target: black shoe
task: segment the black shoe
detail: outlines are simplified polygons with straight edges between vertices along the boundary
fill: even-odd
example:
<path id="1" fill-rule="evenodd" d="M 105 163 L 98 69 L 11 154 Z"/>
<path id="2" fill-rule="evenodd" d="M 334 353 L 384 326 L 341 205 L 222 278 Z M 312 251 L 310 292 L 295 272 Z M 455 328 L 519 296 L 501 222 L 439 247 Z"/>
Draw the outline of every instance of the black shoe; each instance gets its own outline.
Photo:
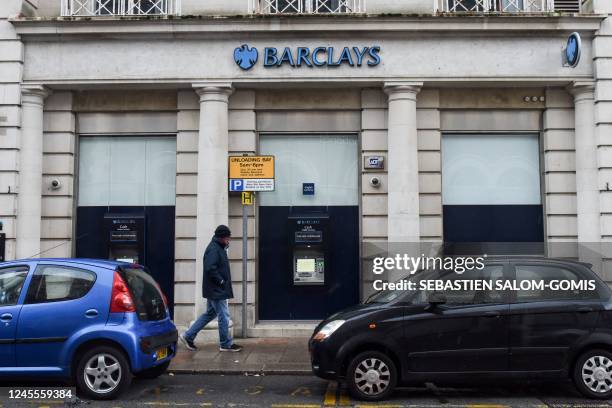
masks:
<path id="1" fill-rule="evenodd" d="M 220 351 L 223 352 L 238 352 L 242 351 L 242 346 L 236 345 L 238 344 L 234 344 L 228 348 L 220 347 Z"/>
<path id="2" fill-rule="evenodd" d="M 179 339 L 184 346 L 188 349 L 192 351 L 197 351 L 198 349 L 197 347 L 192 340 L 187 339 L 184 334 L 179 335 Z"/>

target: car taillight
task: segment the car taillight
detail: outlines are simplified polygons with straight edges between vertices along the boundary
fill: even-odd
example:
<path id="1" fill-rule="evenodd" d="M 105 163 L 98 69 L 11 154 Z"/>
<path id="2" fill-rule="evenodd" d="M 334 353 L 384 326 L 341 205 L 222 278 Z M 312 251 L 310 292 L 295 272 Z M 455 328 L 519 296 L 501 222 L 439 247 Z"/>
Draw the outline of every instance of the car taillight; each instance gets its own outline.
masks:
<path id="1" fill-rule="evenodd" d="M 126 284 L 122 277 L 115 270 L 112 288 L 111 298 L 110 313 L 135 312 L 136 310 L 132 297 Z"/>
<path id="2" fill-rule="evenodd" d="M 156 281 L 155 283 L 162 297 L 165 307 L 168 308 L 168 300 L 165 294 L 158 283 Z"/>

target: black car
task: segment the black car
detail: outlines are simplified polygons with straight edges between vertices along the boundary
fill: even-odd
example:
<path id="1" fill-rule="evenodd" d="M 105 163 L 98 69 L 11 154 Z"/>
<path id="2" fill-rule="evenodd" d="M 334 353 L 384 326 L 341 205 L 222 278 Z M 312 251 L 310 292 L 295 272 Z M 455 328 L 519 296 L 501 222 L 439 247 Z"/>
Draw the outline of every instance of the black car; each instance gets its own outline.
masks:
<path id="1" fill-rule="evenodd" d="M 378 292 L 364 303 L 335 314 L 319 324 L 309 342 L 313 373 L 322 378 L 346 381 L 350 392 L 356 398 L 369 401 L 383 399 L 391 394 L 397 385 L 421 384 L 425 382 L 445 383 L 508 379 L 572 379 L 580 392 L 591 398 L 604 399 L 612 397 L 612 292 L 587 264 L 572 261 L 538 258 L 488 259 L 482 269 L 459 274 L 452 271 L 423 271 L 408 278 L 417 289 Z M 426 285 L 436 281 L 451 283 L 441 291 Z M 487 280 L 492 281 L 491 288 L 469 284 Z"/>

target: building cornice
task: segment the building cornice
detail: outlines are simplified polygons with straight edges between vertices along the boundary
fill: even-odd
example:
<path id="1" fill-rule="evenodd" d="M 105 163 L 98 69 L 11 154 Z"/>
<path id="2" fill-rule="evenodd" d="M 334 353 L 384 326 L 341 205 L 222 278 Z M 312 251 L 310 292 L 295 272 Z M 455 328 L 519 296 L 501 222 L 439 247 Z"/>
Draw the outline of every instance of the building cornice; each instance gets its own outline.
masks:
<path id="1" fill-rule="evenodd" d="M 191 17 L 142 18 L 126 17 L 78 18 L 21 18 L 9 20 L 16 28 L 18 34 L 23 37 L 35 37 L 96 36 L 101 34 L 119 36 L 142 36 L 162 38 L 185 38 L 218 34 L 228 35 L 249 33 L 250 35 L 259 34 L 297 33 L 301 32 L 322 34 L 337 32 L 393 34 L 398 33 L 432 34 L 447 33 L 503 34 L 510 32 L 525 34 L 532 33 L 567 33 L 577 31 L 588 37 L 600 28 L 601 21 L 607 16 L 594 14 L 555 15 L 545 14 L 528 15 L 483 15 L 395 16 L 362 15 L 340 16 L 304 16 L 282 17 L 275 16 Z"/>

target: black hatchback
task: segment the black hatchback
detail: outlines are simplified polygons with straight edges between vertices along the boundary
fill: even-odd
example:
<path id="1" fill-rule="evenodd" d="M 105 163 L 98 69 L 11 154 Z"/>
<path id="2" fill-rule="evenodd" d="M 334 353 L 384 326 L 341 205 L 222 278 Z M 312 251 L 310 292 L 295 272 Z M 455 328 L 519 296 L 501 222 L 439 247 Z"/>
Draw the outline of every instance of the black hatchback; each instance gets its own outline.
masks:
<path id="1" fill-rule="evenodd" d="M 589 398 L 606 399 L 612 397 L 612 292 L 587 264 L 563 260 L 525 257 L 521 258 L 488 259 L 483 269 L 458 274 L 453 271 L 424 271 L 407 278 L 416 289 L 377 292 L 364 303 L 332 315 L 317 326 L 309 342 L 313 372 L 319 377 L 345 381 L 353 397 L 372 401 L 387 398 L 397 385 L 421 384 L 425 382 L 446 383 L 508 379 L 572 379 L 580 392 Z M 484 281 L 494 282 L 489 287 L 473 284 Z M 436 281 L 445 283 L 442 291 L 435 286 Z"/>

